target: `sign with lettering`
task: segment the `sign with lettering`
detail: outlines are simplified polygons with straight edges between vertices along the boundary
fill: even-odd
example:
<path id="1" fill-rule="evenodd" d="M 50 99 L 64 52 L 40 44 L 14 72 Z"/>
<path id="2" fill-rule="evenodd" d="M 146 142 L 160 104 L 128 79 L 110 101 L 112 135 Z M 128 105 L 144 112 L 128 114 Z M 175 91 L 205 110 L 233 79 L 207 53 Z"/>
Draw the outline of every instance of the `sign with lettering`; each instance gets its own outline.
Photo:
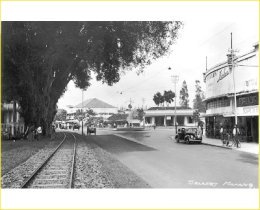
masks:
<path id="1" fill-rule="evenodd" d="M 219 77 L 217 81 L 218 82 L 223 79 L 230 74 L 231 71 L 226 69 L 225 67 L 223 70 L 222 68 L 219 72 Z"/>
<path id="2" fill-rule="evenodd" d="M 237 106 L 239 107 L 250 106 L 254 105 L 258 105 L 258 94 L 256 93 L 254 94 L 253 94 L 242 96 L 237 97 Z"/>
<path id="3" fill-rule="evenodd" d="M 205 77 L 206 85 L 206 89 L 205 93 L 206 99 L 209 98 L 221 97 L 230 94 L 234 94 L 234 82 L 235 84 L 236 93 L 240 93 L 253 91 L 258 90 L 258 68 L 248 67 L 248 65 L 258 65 L 258 57 L 255 52 L 251 52 L 253 53 L 247 55 L 249 59 L 244 59 L 243 61 L 239 61 L 231 72 L 229 68 L 227 62 L 217 66 L 206 72 Z M 234 74 L 235 79 L 233 79 L 233 72 Z M 246 102 L 241 102 L 242 103 L 248 103 Z"/>
<path id="4" fill-rule="evenodd" d="M 240 116 L 258 116 L 259 114 L 258 109 L 258 105 L 254 105 L 256 106 L 248 106 L 242 107 L 238 107 L 236 111 L 237 111 L 237 115 Z"/>

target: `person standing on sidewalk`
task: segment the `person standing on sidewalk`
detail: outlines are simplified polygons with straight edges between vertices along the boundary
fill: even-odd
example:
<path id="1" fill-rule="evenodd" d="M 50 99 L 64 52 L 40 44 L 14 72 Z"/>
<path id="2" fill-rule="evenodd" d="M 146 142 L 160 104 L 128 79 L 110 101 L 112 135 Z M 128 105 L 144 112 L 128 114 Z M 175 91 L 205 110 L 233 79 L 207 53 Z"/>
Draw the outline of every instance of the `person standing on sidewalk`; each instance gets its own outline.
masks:
<path id="1" fill-rule="evenodd" d="M 224 130 L 222 125 L 221 124 L 220 133 L 221 140 L 223 144 L 223 147 L 225 143 L 224 138 Z"/>
<path id="2" fill-rule="evenodd" d="M 238 134 L 240 133 L 239 129 L 235 123 L 233 130 L 232 134 L 233 132 L 233 140 L 235 143 L 236 147 L 238 147 Z"/>

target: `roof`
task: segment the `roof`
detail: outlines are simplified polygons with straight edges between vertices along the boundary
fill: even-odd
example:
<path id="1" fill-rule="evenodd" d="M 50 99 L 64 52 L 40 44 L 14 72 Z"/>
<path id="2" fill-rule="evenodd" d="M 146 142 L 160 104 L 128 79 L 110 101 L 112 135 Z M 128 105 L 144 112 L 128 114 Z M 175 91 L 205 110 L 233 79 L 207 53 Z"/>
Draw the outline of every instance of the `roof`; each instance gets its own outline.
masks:
<path id="1" fill-rule="evenodd" d="M 91 98 L 84 101 L 84 102 L 79 104 L 74 107 L 76 108 L 117 108 L 107 103 L 96 98 Z"/>
<path id="2" fill-rule="evenodd" d="M 147 110 L 175 110 L 175 107 L 151 107 Z M 189 110 L 192 108 L 188 107 L 177 107 L 176 105 L 176 110 Z"/>
<path id="3" fill-rule="evenodd" d="M 192 109 L 189 107 L 176 107 L 176 114 L 175 112 L 175 107 L 152 107 L 145 111 L 145 117 L 158 116 L 174 116 L 175 114 L 178 116 L 192 116 L 194 111 L 194 109 Z"/>
<path id="4" fill-rule="evenodd" d="M 128 114 L 114 114 L 107 119 L 107 120 L 112 121 L 126 121 Z"/>

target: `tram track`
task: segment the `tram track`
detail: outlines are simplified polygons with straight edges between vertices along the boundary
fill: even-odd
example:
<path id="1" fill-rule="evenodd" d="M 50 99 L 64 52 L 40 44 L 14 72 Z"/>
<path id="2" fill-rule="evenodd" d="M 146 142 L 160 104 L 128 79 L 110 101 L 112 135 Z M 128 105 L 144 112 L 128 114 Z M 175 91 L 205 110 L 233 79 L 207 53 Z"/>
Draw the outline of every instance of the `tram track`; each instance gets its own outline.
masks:
<path id="1" fill-rule="evenodd" d="M 74 170 L 75 166 L 77 141 L 75 135 L 71 133 L 64 134 L 64 136 L 61 142 L 54 150 L 39 166 L 23 183 L 20 188 L 73 188 Z M 70 141 L 72 137 L 75 141 Z"/>

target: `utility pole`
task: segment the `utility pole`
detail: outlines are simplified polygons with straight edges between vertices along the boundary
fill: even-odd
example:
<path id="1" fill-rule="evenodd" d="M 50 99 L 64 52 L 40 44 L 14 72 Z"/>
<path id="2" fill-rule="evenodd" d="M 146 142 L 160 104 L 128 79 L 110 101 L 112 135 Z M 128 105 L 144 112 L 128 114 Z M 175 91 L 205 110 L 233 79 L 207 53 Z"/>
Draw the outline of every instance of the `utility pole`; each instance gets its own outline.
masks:
<path id="1" fill-rule="evenodd" d="M 177 95 L 176 90 L 176 86 L 179 80 L 179 76 L 177 75 L 172 75 L 171 77 L 174 84 L 175 94 L 175 115 L 174 113 L 175 117 L 174 120 L 175 118 L 174 126 L 175 124 L 175 132 L 177 135 L 177 119 L 176 104 Z M 169 67 L 168 70 L 171 70 L 171 67 Z"/>
<path id="2" fill-rule="evenodd" d="M 178 84 L 179 76 L 177 75 L 172 75 L 171 77 L 174 84 L 175 94 L 175 124 L 174 122 L 175 126 L 175 132 L 177 135 L 177 118 L 176 105 L 176 101 L 177 97 L 176 88 L 177 82 Z"/>
<path id="3" fill-rule="evenodd" d="M 142 109 L 144 109 L 145 98 L 142 98 Z"/>
<path id="4" fill-rule="evenodd" d="M 228 64 L 229 68 L 232 73 L 233 79 L 234 97 L 234 109 L 235 121 L 235 125 L 237 125 L 237 114 L 236 110 L 237 108 L 236 93 L 235 78 L 235 71 L 234 58 L 235 56 L 232 44 L 232 32 L 231 35 L 231 49 L 228 51 L 231 53 L 227 54 L 228 60 Z"/>

